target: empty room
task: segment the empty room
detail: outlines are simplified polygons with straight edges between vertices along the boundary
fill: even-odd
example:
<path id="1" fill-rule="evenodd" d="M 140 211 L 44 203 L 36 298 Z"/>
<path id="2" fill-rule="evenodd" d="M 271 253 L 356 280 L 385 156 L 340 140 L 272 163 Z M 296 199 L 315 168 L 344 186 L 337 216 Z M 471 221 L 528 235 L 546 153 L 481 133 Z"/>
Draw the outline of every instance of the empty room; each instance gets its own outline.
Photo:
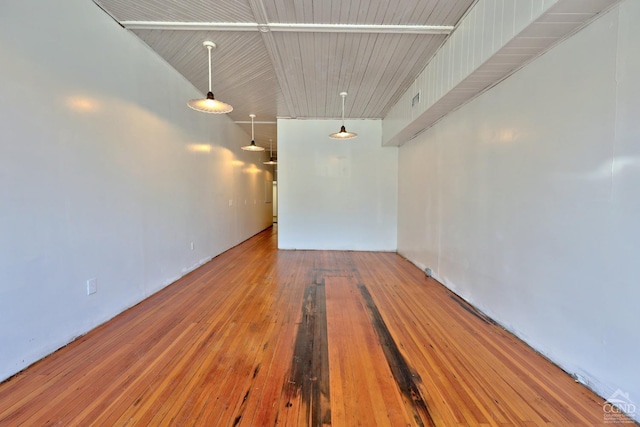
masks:
<path id="1" fill-rule="evenodd" d="M 640 253 L 640 4 L 637 0 L 198 0 L 7 0 L 0 7 L 0 426 L 592 426 L 640 423 L 640 284 L 635 273 Z"/>

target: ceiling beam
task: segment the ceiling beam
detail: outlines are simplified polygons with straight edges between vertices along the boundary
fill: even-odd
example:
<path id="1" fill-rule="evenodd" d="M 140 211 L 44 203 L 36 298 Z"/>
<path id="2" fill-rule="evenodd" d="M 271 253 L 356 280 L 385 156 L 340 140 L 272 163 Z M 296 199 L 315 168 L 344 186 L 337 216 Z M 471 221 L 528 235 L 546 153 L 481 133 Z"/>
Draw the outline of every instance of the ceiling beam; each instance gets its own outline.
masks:
<path id="1" fill-rule="evenodd" d="M 259 31 L 264 33 L 271 32 L 303 32 L 326 33 L 361 33 L 380 34 L 384 33 L 401 34 L 448 34 L 455 28 L 451 26 L 419 25 L 380 25 L 358 24 L 324 24 L 302 23 L 270 23 L 236 22 L 184 22 L 162 21 L 120 21 L 121 25 L 130 30 L 195 30 L 218 31 Z"/>
<path id="2" fill-rule="evenodd" d="M 266 124 L 276 125 L 277 123 L 277 121 L 254 121 L 253 123 L 257 125 L 257 124 L 261 124 L 268 125 Z M 234 123 L 239 124 L 250 124 L 253 122 L 244 120 L 245 121 L 234 121 Z"/>
<path id="3" fill-rule="evenodd" d="M 333 33 L 337 32 L 342 33 L 383 33 L 406 34 L 448 34 L 455 28 L 451 26 L 415 25 L 389 25 L 349 24 L 337 24 L 287 23 L 271 23 L 267 25 L 270 31 L 281 32 L 310 32 Z"/>
<path id="4" fill-rule="evenodd" d="M 286 115 L 295 117 L 298 110 L 298 103 L 287 82 L 287 73 L 274 36 L 271 31 L 264 30 L 260 32 L 266 49 L 269 56 L 284 99 L 287 111 L 278 111 L 277 115 Z M 249 0 L 249 5 L 253 14 L 254 18 L 263 29 L 269 22 L 265 6 L 261 0 Z"/>

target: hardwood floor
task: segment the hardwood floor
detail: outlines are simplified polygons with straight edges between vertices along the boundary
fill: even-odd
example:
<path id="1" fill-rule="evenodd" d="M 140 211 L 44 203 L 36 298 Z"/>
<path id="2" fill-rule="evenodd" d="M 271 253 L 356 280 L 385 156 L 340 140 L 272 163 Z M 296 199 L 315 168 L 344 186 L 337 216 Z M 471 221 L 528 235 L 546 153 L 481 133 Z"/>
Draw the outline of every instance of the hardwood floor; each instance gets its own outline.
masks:
<path id="1" fill-rule="evenodd" d="M 476 426 L 603 425 L 602 400 L 511 335 L 501 329 L 401 257 L 391 253 L 312 251 L 277 251 L 275 231 L 269 229 L 221 255 L 184 278 L 0 385 L 0 425 L 147 426 L 154 425 L 189 426 L 323 426 Z"/>

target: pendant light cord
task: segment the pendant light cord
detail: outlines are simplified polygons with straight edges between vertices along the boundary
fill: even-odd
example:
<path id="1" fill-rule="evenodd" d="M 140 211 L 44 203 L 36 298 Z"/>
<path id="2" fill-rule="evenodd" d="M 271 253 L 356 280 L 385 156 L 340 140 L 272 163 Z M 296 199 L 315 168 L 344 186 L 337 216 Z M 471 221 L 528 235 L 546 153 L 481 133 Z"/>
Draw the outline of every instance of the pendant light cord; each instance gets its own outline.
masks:
<path id="1" fill-rule="evenodd" d="M 342 124 L 344 127 L 344 118 L 345 102 L 345 97 L 346 96 L 342 95 Z"/>
<path id="2" fill-rule="evenodd" d="M 252 125 L 252 141 L 254 141 L 255 140 L 254 135 L 254 117 L 251 117 Z"/>

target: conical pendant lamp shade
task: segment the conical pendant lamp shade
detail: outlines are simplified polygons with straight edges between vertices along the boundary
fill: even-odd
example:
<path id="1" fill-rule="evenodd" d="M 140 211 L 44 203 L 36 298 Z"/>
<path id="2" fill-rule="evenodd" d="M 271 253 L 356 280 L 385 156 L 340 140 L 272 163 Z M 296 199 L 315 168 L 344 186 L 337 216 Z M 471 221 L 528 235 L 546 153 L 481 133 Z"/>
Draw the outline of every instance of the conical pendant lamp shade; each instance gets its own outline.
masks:
<path id="1" fill-rule="evenodd" d="M 208 113 L 217 114 L 222 114 L 231 112 L 233 109 L 233 107 L 223 102 L 216 100 L 212 92 L 208 92 L 207 97 L 203 99 L 195 99 L 188 101 L 187 105 L 191 108 L 197 111 Z"/>
<path id="2" fill-rule="evenodd" d="M 194 110 L 207 113 L 218 114 L 230 113 L 233 109 L 232 106 L 221 101 L 215 99 L 214 95 L 211 88 L 211 52 L 216 46 L 214 42 L 206 41 L 202 43 L 208 50 L 208 56 L 209 64 L 208 72 L 209 80 L 209 90 L 205 99 L 193 99 L 187 102 L 187 105 Z"/>
<path id="3" fill-rule="evenodd" d="M 241 149 L 247 151 L 262 151 L 266 150 L 262 147 L 258 146 L 255 144 L 254 135 L 254 122 L 255 114 L 250 114 L 251 121 L 252 135 L 252 139 L 250 144 L 245 146 L 242 146 Z"/>
<path id="4" fill-rule="evenodd" d="M 340 131 L 336 133 L 330 134 L 329 137 L 335 139 L 349 139 L 357 137 L 356 133 L 346 131 L 344 123 L 344 115 L 345 103 L 345 99 L 347 95 L 347 92 L 341 92 L 340 95 L 342 98 L 342 125 Z"/>
<path id="5" fill-rule="evenodd" d="M 349 139 L 357 137 L 357 133 L 350 132 L 346 131 L 346 129 L 344 125 L 342 125 L 340 131 L 336 133 L 331 134 L 328 136 L 334 139 Z"/>

